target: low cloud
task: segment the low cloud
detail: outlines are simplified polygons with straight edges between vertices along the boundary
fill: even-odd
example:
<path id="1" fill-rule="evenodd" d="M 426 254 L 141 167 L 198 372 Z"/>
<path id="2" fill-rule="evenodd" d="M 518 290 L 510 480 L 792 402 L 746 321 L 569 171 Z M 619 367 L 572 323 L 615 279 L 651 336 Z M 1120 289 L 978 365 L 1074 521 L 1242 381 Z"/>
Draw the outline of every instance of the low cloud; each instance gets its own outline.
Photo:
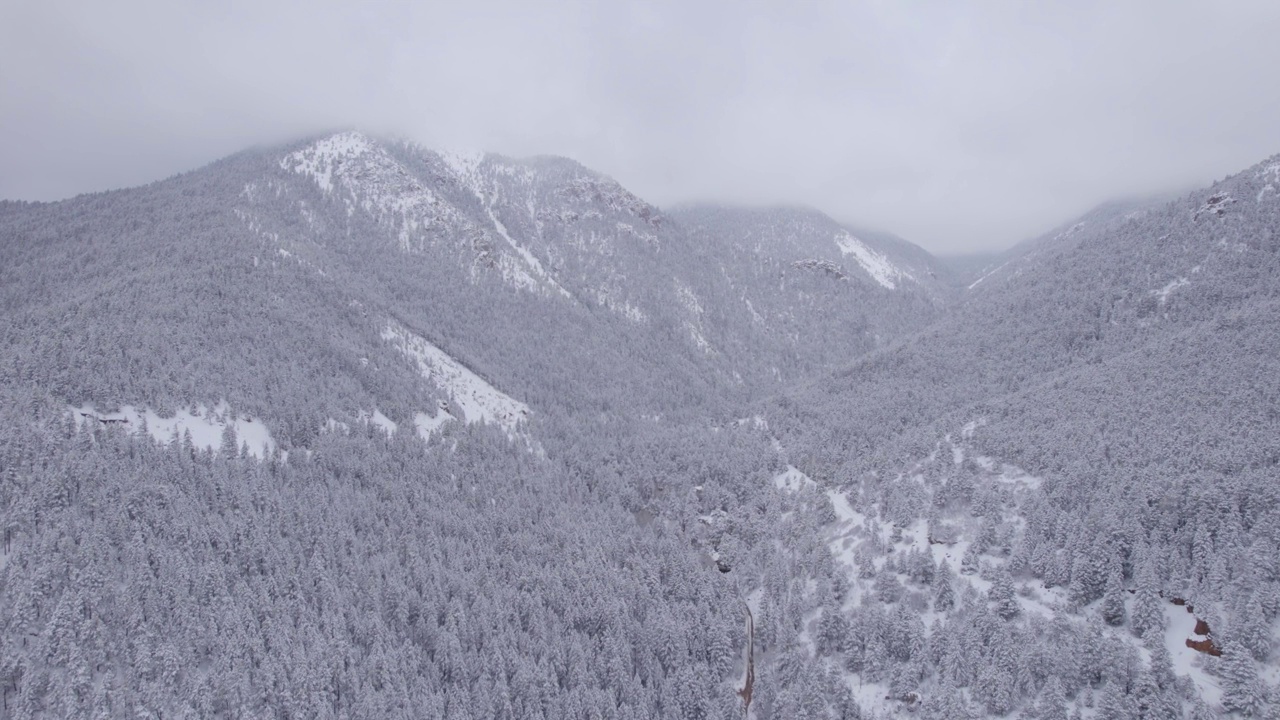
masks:
<path id="1" fill-rule="evenodd" d="M 1108 199 L 1182 189 L 1234 172 L 1280 150 L 1280 94 L 1271 91 L 1280 62 L 1280 5 L 1273 3 L 948 3 L 582 2 L 370 3 L 232 2 L 195 4 L 125 0 L 119 3 L 57 2 L 7 4 L 0 18 L 0 198 L 49 199 L 157 180 L 251 145 L 274 143 L 331 128 L 356 126 L 412 138 L 427 145 L 484 148 L 513 155 L 563 154 L 610 175 L 659 205 L 701 200 L 812 205 L 846 222 L 893 231 L 940 254 L 1006 247 Z"/>

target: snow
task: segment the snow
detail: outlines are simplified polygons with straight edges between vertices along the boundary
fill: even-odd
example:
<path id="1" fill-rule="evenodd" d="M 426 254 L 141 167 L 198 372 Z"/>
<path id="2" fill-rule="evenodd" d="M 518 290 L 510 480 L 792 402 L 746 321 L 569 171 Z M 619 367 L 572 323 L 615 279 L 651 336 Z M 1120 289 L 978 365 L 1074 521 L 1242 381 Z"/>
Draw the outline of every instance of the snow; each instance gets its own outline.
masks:
<path id="1" fill-rule="evenodd" d="M 972 290 L 984 281 L 997 273 L 1008 265 L 1010 263 L 1007 262 L 1000 265 L 981 276 L 967 287 L 968 290 Z"/>
<path id="2" fill-rule="evenodd" d="M 676 289 L 678 299 L 688 312 L 690 316 L 683 324 L 696 346 L 705 354 L 712 355 L 716 353 L 715 349 L 702 333 L 702 319 L 704 311 L 699 299 L 692 289 L 682 284 L 677 282 Z"/>
<path id="3" fill-rule="evenodd" d="M 486 153 L 481 150 L 453 148 L 444 150 L 439 153 L 441 159 L 458 178 L 466 183 L 469 189 L 476 193 L 477 188 L 474 184 L 478 169 L 486 157 Z"/>
<path id="4" fill-rule="evenodd" d="M 1166 304 L 1170 295 L 1179 288 L 1189 284 L 1189 280 L 1185 277 L 1181 277 L 1170 282 L 1160 289 L 1151 292 L 1158 298 L 1160 305 Z"/>
<path id="5" fill-rule="evenodd" d="M 572 295 L 551 276 L 544 268 L 539 260 L 529 250 L 512 238 L 504 224 L 498 219 L 491 206 L 486 206 L 486 211 L 491 221 L 494 225 L 498 233 L 516 252 L 533 271 L 533 274 L 542 279 L 563 297 L 572 299 Z M 536 285 L 536 281 L 521 269 L 521 273 Z"/>
<path id="6" fill-rule="evenodd" d="M 360 157 L 371 151 L 373 147 L 368 138 L 357 132 L 344 132 L 316 141 L 306 149 L 289 154 L 280 161 L 280 168 L 311 177 L 326 194 L 336 189 L 333 181 L 334 173 L 344 161 Z"/>
<path id="7" fill-rule="evenodd" d="M 786 470 L 775 476 L 773 480 L 774 484 L 778 489 L 790 492 L 797 492 L 805 488 L 816 486 L 816 483 L 804 473 L 792 465 L 788 465 Z"/>
<path id="8" fill-rule="evenodd" d="M 375 408 L 372 412 L 361 411 L 357 416 L 358 421 L 367 424 L 371 423 L 381 429 L 385 434 L 390 435 L 394 434 L 398 428 L 397 424 Z"/>
<path id="9" fill-rule="evenodd" d="M 514 433 L 519 425 L 530 413 L 528 406 L 503 393 L 435 345 L 398 324 L 391 321 L 380 336 L 416 362 L 422 376 L 450 395 L 467 423 L 492 423 L 501 426 L 509 433 Z"/>
<path id="10" fill-rule="evenodd" d="M 987 423 L 986 418 L 979 418 L 965 424 L 962 429 L 962 438 L 967 439 L 972 438 L 977 429 L 986 425 Z"/>
<path id="11" fill-rule="evenodd" d="M 829 547 L 837 561 L 845 565 L 851 578 L 856 578 L 851 584 L 850 605 L 854 602 L 862 584 L 856 580 L 858 569 L 855 551 L 863 533 L 866 516 L 853 509 L 845 494 L 836 490 L 829 490 L 827 494 L 831 502 L 837 518 L 834 531 L 834 536 L 829 542 Z"/>
<path id="12" fill-rule="evenodd" d="M 449 422 L 453 421 L 457 419 L 441 406 L 434 416 L 428 414 L 424 412 L 415 413 L 414 420 L 414 424 L 418 433 L 423 440 L 429 440 L 432 434 Z"/>
<path id="13" fill-rule="evenodd" d="M 360 133 L 339 133 L 315 142 L 302 149 L 287 155 L 280 161 L 280 168 L 312 179 L 325 194 L 341 192 L 350 216 L 358 208 L 395 232 L 401 249 L 407 252 L 421 251 L 423 244 L 442 237 L 455 238 L 473 237 L 485 231 L 423 184 L 386 150 Z"/>
<path id="14" fill-rule="evenodd" d="M 572 295 L 545 269 L 541 262 L 532 252 L 513 237 L 494 211 L 494 199 L 486 192 L 480 170 L 490 156 L 482 152 L 451 150 L 439 153 L 440 158 L 465 188 L 478 199 L 495 231 L 515 252 L 526 267 L 522 267 L 505 254 L 498 264 L 506 281 L 518 288 L 539 291 L 548 288 L 566 298 L 573 299 Z M 519 169 L 494 162 L 487 164 L 495 173 L 515 176 Z M 536 214 L 532 199 L 527 199 L 525 204 L 531 218 L 536 222 Z M 531 182 L 533 177 L 526 174 L 526 181 Z"/>
<path id="15" fill-rule="evenodd" d="M 199 449 L 217 452 L 221 445 L 224 428 L 229 424 L 234 427 L 238 444 L 247 445 L 249 454 L 260 459 L 272 454 L 277 447 L 267 427 L 259 420 L 233 413 L 225 400 L 211 409 L 202 404 L 178 411 L 172 418 L 162 418 L 154 410 L 127 405 L 114 412 L 98 412 L 92 404 L 69 408 L 78 426 L 95 420 L 105 424 L 118 424 L 134 433 L 145 431 L 157 442 L 164 444 L 181 439 L 190 431 L 193 446 Z"/>
<path id="16" fill-rule="evenodd" d="M 1261 169 L 1257 174 L 1257 178 L 1267 183 L 1257 192 L 1256 201 L 1261 202 L 1269 193 L 1275 195 L 1277 191 L 1276 183 L 1280 183 L 1280 161 L 1269 165 Z"/>
<path id="17" fill-rule="evenodd" d="M 1222 692 L 1217 680 L 1204 670 L 1204 655 L 1186 646 L 1185 640 L 1198 637 L 1194 633 L 1196 617 L 1181 606 L 1165 603 L 1164 608 L 1166 616 L 1165 644 L 1171 656 L 1173 668 L 1176 674 L 1190 678 L 1203 700 L 1212 707 L 1220 706 Z"/>
<path id="18" fill-rule="evenodd" d="M 910 274 L 893 265 L 886 256 L 873 250 L 867 246 L 863 242 L 846 231 L 842 230 L 835 235 L 835 241 L 843 255 L 852 255 L 859 264 L 874 280 L 887 289 L 895 289 L 897 279 L 914 279 Z"/>
<path id="19" fill-rule="evenodd" d="M 607 287 L 601 287 L 597 289 L 588 291 L 599 304 L 620 315 L 629 321 L 636 324 L 644 324 L 648 322 L 648 316 L 643 310 L 624 299 L 620 300 L 615 298 L 615 292 Z"/>

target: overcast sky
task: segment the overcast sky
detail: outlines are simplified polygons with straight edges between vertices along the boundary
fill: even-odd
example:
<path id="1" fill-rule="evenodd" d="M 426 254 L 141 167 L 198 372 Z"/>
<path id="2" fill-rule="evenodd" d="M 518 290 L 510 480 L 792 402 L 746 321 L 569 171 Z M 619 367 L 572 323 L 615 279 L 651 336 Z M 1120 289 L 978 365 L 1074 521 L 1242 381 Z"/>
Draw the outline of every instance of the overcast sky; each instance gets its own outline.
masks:
<path id="1" fill-rule="evenodd" d="M 658 205 L 695 200 L 812 205 L 845 222 L 892 231 L 939 253 L 1003 248 L 1115 197 L 1179 190 L 1207 183 L 1280 151 L 1280 2 L 1010 2 L 624 2 L 446 2 L 219 0 L 16 1 L 0 3 L 0 198 L 53 199 L 160 179 L 252 145 L 278 142 L 326 129 L 351 126 L 411 137 L 429 146 L 489 149 L 511 155 L 562 154 L 601 170 Z"/>

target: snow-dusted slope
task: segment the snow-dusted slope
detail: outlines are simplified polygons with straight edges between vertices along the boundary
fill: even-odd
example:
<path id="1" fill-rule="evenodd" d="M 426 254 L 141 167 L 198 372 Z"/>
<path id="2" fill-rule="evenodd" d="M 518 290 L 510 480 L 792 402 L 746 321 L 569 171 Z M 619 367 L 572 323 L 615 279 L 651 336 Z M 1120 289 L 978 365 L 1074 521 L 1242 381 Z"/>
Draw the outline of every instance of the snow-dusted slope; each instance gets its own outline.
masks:
<path id="1" fill-rule="evenodd" d="M 473 191 L 485 206 L 485 216 L 477 218 L 443 191 L 415 172 L 410 163 L 392 153 L 388 145 L 358 132 L 347 132 L 321 138 L 281 158 L 279 168 L 311 179 L 324 194 L 343 203 L 348 218 L 358 212 L 366 213 L 394 233 L 401 250 L 419 254 L 434 246 L 452 247 L 472 255 L 472 273 L 480 273 L 484 267 L 496 269 L 508 285 L 535 293 L 569 295 L 544 268 L 539 260 L 509 234 L 467 172 L 479 163 L 468 164 L 455 161 L 448 166 L 457 173 L 459 182 Z M 428 152 L 417 148 L 416 154 Z"/>
<path id="2" fill-rule="evenodd" d="M 864 242 L 847 231 L 842 229 L 835 234 L 835 243 L 843 255 L 852 255 L 854 259 L 868 275 L 880 285 L 891 290 L 896 288 L 898 282 L 915 279 L 910 273 L 897 266 L 883 254 L 868 247 Z"/>
<path id="3" fill-rule="evenodd" d="M 527 405 L 503 393 L 438 347 L 399 324 L 391 321 L 382 332 L 382 338 L 415 361 L 422 376 L 450 395 L 466 422 L 494 423 L 513 433 L 530 412 Z M 415 420 L 419 430 L 436 427 L 444 420 L 423 414 Z"/>

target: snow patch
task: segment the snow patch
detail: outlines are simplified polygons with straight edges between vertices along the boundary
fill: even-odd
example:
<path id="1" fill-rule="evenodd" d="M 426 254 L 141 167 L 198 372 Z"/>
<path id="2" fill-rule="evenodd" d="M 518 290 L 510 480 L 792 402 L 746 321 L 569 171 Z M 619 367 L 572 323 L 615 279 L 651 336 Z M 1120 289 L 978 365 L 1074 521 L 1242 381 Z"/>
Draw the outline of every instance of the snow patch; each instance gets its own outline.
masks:
<path id="1" fill-rule="evenodd" d="M 446 424 L 457 419 L 444 408 L 440 407 L 434 416 L 428 414 L 424 412 L 415 413 L 414 420 L 415 427 L 420 437 L 424 440 L 429 440 L 432 434 L 437 431 Z"/>
<path id="2" fill-rule="evenodd" d="M 387 324 L 380 336 L 414 361 L 423 377 L 451 395 L 466 423 L 492 423 L 501 426 L 509 433 L 515 433 L 519 423 L 531 414 L 528 406 L 501 392 L 441 349 L 395 322 Z"/>
<path id="3" fill-rule="evenodd" d="M 1194 632 L 1197 618 L 1184 608 L 1167 602 L 1164 606 L 1166 625 L 1164 640 L 1171 657 L 1174 672 L 1190 679 L 1203 700 L 1212 707 L 1220 706 L 1222 691 L 1216 678 L 1209 675 L 1204 668 L 1204 656 L 1197 651 L 1186 646 L 1185 641 L 1196 636 Z"/>
<path id="4" fill-rule="evenodd" d="M 379 410 L 375 408 L 372 412 L 360 411 L 357 416 L 357 421 L 367 424 L 372 424 L 376 426 L 389 436 L 395 433 L 398 428 L 397 424 L 386 416 Z"/>
<path id="5" fill-rule="evenodd" d="M 966 289 L 971 290 L 975 288 L 984 281 L 997 273 L 1008 265 L 1010 263 L 1006 262 L 998 266 L 980 277 L 968 286 Z"/>
<path id="6" fill-rule="evenodd" d="M 792 465 L 788 465 L 786 470 L 780 473 L 773 478 L 774 485 L 779 489 L 790 492 L 797 492 L 808 487 L 816 487 L 816 483 L 804 473 Z"/>
<path id="7" fill-rule="evenodd" d="M 311 177 L 324 192 L 328 193 L 334 190 L 334 174 L 344 161 L 357 158 L 371 151 L 373 147 L 368 138 L 358 132 L 344 132 L 314 142 L 308 148 L 289 154 L 280 161 L 280 168 Z"/>
<path id="8" fill-rule="evenodd" d="M 971 439 L 978 428 L 986 425 L 987 423 L 986 418 L 979 418 L 965 424 L 962 429 L 962 439 Z"/>
<path id="9" fill-rule="evenodd" d="M 482 152 L 452 150 L 439 153 L 439 157 L 453 173 L 460 184 L 479 200 L 496 232 L 513 250 L 526 267 L 521 267 L 514 259 L 504 255 L 498 263 L 505 280 L 519 288 L 540 292 L 547 288 L 570 300 L 574 297 L 556 281 L 532 252 L 515 239 L 497 216 L 493 208 L 494 201 L 486 191 L 481 171 L 482 166 L 490 168 L 494 173 L 514 176 L 519 169 L 493 162 L 484 165 L 489 156 Z M 531 198 L 526 201 L 531 218 L 537 220 Z M 526 180 L 533 180 L 530 175 Z"/>
<path id="10" fill-rule="evenodd" d="M 233 413 L 226 401 L 221 401 L 212 410 L 202 404 L 178 411 L 172 418 L 162 418 L 154 410 L 127 405 L 114 412 L 98 412 L 91 403 L 78 407 L 68 406 L 79 428 L 86 423 L 120 426 L 132 433 L 146 432 L 158 443 L 165 444 L 181 440 L 189 431 L 194 448 L 218 452 L 221 446 L 224 429 L 229 425 L 234 428 L 238 446 L 246 445 L 250 455 L 259 459 L 269 456 L 275 451 L 276 444 L 263 421 Z"/>
<path id="11" fill-rule="evenodd" d="M 705 312 L 697 296 L 691 288 L 677 282 L 676 287 L 678 299 L 691 317 L 682 323 L 696 346 L 705 354 L 712 355 L 716 353 L 715 349 L 706 338 L 702 331 L 702 318 Z"/>
<path id="12" fill-rule="evenodd" d="M 895 289 L 897 279 L 915 279 L 910 274 L 892 264 L 886 256 L 873 250 L 847 231 L 842 230 L 835 235 L 835 241 L 843 255 L 852 255 L 862 268 L 878 283 L 888 289 Z"/>
<path id="13" fill-rule="evenodd" d="M 551 276 L 544 268 L 539 260 L 529 250 L 512 238 L 504 224 L 498 219 L 491 206 L 486 206 L 487 214 L 499 234 L 516 252 L 532 270 L 534 275 L 546 282 L 551 288 L 566 298 L 572 299 L 572 295 Z M 520 269 L 521 280 L 533 281 L 533 278 Z"/>
<path id="14" fill-rule="evenodd" d="M 1256 201 L 1261 202 L 1268 194 L 1275 195 L 1277 191 L 1276 184 L 1280 182 L 1280 161 L 1269 165 L 1259 170 L 1257 174 L 1257 178 L 1267 183 L 1257 192 Z"/>
<path id="15" fill-rule="evenodd" d="M 636 324 L 644 324 L 649 321 L 647 314 L 638 307 L 625 300 L 617 300 L 609 288 L 603 287 L 592 292 L 597 302 L 612 311 L 621 315 L 626 319 Z"/>
<path id="16" fill-rule="evenodd" d="M 1153 295 L 1157 296 L 1159 302 L 1162 306 L 1166 304 L 1170 295 L 1179 288 L 1189 284 L 1189 280 L 1185 277 L 1181 277 L 1170 282 L 1160 289 L 1151 291 Z"/>

